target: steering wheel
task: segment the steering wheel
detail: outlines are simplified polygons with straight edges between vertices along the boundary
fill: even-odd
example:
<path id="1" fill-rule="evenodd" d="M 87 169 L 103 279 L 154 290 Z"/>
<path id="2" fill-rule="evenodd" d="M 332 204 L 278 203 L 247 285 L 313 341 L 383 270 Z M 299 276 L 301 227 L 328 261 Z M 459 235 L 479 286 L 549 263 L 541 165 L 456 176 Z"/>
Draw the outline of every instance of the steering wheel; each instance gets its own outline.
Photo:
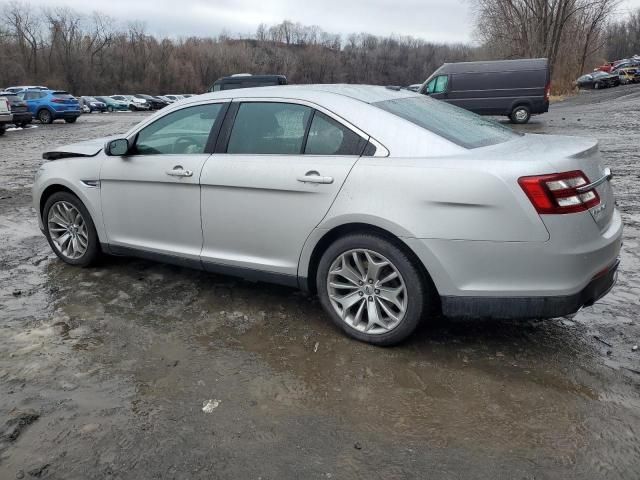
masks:
<path id="1" fill-rule="evenodd" d="M 189 152 L 190 147 L 194 147 L 199 148 L 199 144 L 198 140 L 194 137 L 187 136 L 183 136 L 178 138 L 174 143 L 173 148 L 173 154 L 188 153 L 196 153 L 194 152 Z"/>

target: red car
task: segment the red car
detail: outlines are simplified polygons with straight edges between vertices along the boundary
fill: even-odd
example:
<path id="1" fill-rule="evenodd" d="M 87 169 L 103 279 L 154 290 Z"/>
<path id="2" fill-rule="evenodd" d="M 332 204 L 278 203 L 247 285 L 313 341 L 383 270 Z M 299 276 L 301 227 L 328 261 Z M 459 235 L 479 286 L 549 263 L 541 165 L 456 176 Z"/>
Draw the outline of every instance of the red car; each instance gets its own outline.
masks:
<path id="1" fill-rule="evenodd" d="M 602 65 L 595 68 L 594 71 L 603 71 L 609 73 L 610 73 L 614 66 L 615 62 L 607 62 Z"/>

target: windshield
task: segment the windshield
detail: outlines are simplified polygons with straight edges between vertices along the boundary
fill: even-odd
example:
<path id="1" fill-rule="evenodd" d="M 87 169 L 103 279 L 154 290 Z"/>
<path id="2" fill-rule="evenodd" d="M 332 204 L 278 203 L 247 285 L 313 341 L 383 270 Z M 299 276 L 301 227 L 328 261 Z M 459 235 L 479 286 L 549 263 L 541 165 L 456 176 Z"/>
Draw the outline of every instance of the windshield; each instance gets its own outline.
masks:
<path id="1" fill-rule="evenodd" d="M 373 103 L 373 105 L 411 122 L 448 140 L 465 148 L 471 149 L 506 142 L 521 135 L 492 120 L 487 119 L 468 111 L 440 101 L 434 100 L 424 96 L 390 100 Z"/>

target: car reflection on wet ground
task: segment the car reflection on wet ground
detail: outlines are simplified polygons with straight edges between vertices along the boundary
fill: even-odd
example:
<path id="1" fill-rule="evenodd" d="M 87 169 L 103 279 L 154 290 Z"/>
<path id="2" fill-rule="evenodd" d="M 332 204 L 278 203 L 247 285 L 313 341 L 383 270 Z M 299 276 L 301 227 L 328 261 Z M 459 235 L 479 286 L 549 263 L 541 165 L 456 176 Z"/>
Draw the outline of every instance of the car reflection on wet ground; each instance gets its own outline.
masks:
<path id="1" fill-rule="evenodd" d="M 605 299 L 571 318 L 542 321 L 467 321 L 439 319 L 423 327 L 407 344 L 387 350 L 348 340 L 332 326 L 316 299 L 294 290 L 138 260 L 107 258 L 99 268 L 77 269 L 58 262 L 38 230 L 28 191 L 44 147 L 124 132 L 146 114 L 84 115 L 75 125 L 57 124 L 7 133 L 0 144 L 0 409 L 0 478 L 31 477 L 70 479 L 98 478 L 256 478 L 475 478 L 637 478 L 640 465 L 640 352 L 632 348 L 640 342 L 640 247 L 640 197 L 639 176 L 640 88 L 632 86 L 601 92 L 588 92 L 552 106 L 552 111 L 518 130 L 598 137 L 605 158 L 614 172 L 614 187 L 626 227 L 618 285 Z"/>

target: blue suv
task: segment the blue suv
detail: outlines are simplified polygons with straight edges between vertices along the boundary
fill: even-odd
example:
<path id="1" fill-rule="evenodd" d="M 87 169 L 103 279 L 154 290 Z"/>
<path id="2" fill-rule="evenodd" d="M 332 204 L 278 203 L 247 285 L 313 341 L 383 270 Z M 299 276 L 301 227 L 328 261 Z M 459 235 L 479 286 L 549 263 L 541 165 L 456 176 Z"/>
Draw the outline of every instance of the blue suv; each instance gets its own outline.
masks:
<path id="1" fill-rule="evenodd" d="M 63 119 L 68 123 L 74 123 L 81 114 L 81 109 L 78 100 L 66 91 L 47 90 L 35 89 L 30 89 L 17 93 L 27 104 L 29 109 L 35 118 L 44 124 L 49 124 L 58 119 Z"/>

